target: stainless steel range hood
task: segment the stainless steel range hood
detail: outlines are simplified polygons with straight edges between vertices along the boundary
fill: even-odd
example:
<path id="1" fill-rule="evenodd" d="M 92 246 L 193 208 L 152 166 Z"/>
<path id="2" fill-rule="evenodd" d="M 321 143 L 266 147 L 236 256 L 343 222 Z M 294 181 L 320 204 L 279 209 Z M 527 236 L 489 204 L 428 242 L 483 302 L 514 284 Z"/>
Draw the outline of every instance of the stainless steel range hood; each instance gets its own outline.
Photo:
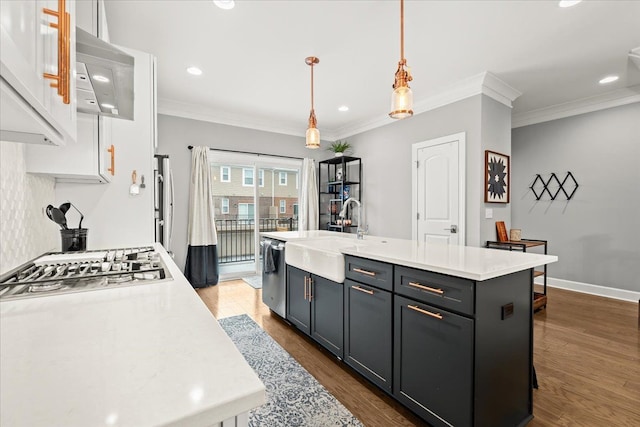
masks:
<path id="1" fill-rule="evenodd" d="M 134 58 L 106 42 L 76 26 L 76 66 L 77 110 L 81 112 L 131 120 L 134 120 Z"/>

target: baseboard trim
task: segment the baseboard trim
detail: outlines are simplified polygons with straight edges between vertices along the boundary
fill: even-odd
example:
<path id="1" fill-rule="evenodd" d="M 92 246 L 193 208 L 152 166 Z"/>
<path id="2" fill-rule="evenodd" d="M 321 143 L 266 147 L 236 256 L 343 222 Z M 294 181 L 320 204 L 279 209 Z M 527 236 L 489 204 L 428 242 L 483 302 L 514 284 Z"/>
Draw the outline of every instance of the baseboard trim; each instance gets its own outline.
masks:
<path id="1" fill-rule="evenodd" d="M 547 286 L 557 288 L 610 298 L 633 302 L 638 302 L 640 299 L 640 292 L 585 283 L 553 278 L 549 277 L 547 281 Z M 544 278 L 540 277 L 533 280 L 537 284 L 543 284 Z"/>

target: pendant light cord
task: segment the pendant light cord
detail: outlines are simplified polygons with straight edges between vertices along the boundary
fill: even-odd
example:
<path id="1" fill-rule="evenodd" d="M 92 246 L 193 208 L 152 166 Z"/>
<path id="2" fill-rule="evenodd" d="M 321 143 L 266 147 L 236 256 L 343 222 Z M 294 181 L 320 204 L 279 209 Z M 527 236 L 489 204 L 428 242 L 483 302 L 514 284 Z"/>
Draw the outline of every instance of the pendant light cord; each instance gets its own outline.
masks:
<path id="1" fill-rule="evenodd" d="M 401 16 L 400 25 L 401 37 L 400 36 L 401 43 L 401 60 L 405 59 L 404 58 L 404 0 L 400 0 Z"/>
<path id="2" fill-rule="evenodd" d="M 311 108 L 312 112 L 314 108 L 314 71 L 313 73 L 314 66 L 313 62 L 309 65 L 311 65 Z"/>

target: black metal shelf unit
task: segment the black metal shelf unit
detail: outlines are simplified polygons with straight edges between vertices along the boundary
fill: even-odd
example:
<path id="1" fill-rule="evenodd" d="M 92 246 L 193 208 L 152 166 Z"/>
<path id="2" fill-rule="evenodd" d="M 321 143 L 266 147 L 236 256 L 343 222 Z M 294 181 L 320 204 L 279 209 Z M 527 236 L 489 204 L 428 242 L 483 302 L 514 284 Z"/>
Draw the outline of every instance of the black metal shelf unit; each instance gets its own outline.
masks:
<path id="1" fill-rule="evenodd" d="M 543 247 L 544 255 L 548 254 L 548 240 L 532 239 L 522 239 L 519 241 L 487 241 L 485 247 L 489 248 L 513 251 L 515 250 L 519 251 L 526 252 L 528 248 L 537 247 Z M 535 312 L 542 308 L 546 309 L 547 303 L 547 264 L 545 264 L 542 270 L 534 270 L 533 275 L 535 277 L 543 276 L 543 293 L 534 292 L 534 300 L 533 307 Z"/>
<path id="2" fill-rule="evenodd" d="M 342 156 L 324 160 L 319 162 L 318 182 L 319 216 L 319 229 L 342 232 L 350 232 L 357 227 L 356 218 L 352 218 L 350 206 L 345 217 L 351 223 L 343 224 L 339 214 L 346 199 L 353 197 L 362 203 L 362 165 L 361 158 L 348 156 Z"/>

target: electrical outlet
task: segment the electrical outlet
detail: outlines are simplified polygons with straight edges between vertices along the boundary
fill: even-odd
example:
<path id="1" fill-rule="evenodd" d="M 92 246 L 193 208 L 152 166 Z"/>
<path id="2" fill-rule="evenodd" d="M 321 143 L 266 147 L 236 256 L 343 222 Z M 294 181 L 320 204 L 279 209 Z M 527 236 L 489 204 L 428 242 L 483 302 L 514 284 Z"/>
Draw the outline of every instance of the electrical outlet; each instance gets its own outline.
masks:
<path id="1" fill-rule="evenodd" d="M 486 208 L 485 211 L 485 219 L 489 219 L 493 218 L 493 209 L 489 208 Z"/>

